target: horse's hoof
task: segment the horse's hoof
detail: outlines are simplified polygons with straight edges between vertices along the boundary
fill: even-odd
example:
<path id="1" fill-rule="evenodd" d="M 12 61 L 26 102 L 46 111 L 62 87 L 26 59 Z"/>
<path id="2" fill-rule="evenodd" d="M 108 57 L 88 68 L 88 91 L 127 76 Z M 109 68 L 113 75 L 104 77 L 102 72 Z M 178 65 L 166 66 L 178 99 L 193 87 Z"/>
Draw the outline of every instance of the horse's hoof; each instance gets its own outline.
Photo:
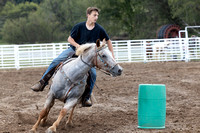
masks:
<path id="1" fill-rule="evenodd" d="M 74 123 L 71 121 L 67 121 L 66 124 L 67 127 L 74 127 Z"/>
<path id="2" fill-rule="evenodd" d="M 36 130 L 32 129 L 28 131 L 30 132 L 28 133 L 37 133 Z"/>
<path id="3" fill-rule="evenodd" d="M 46 123 L 46 121 L 45 120 L 41 120 L 40 125 L 40 126 L 44 127 Z"/>
<path id="4" fill-rule="evenodd" d="M 56 131 L 55 129 L 54 131 L 52 127 L 49 127 L 46 131 L 45 133 L 56 133 Z"/>

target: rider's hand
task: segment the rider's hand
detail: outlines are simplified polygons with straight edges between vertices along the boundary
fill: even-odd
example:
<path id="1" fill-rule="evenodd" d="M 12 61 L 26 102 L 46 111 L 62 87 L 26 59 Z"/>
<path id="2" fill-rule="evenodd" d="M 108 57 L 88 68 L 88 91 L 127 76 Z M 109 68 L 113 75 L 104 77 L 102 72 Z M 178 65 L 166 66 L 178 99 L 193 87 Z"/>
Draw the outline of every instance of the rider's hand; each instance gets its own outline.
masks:
<path id="1" fill-rule="evenodd" d="M 76 48 L 77 50 L 80 46 L 78 43 L 76 46 Z"/>

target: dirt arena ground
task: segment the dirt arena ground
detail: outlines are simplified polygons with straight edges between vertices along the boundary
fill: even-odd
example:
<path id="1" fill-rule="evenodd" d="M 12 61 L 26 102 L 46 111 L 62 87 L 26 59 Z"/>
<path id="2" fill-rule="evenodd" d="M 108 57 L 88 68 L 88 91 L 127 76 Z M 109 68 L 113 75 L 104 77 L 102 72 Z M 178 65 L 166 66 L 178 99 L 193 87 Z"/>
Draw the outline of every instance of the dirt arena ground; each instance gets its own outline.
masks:
<path id="1" fill-rule="evenodd" d="M 62 121 L 57 130 L 58 133 L 105 133 L 149 133 L 159 132 L 170 133 L 196 133 L 200 132 L 200 62 L 191 62 L 187 63 L 183 62 L 163 62 L 161 63 L 128 63 L 120 64 L 124 67 L 124 72 L 122 76 L 116 78 L 107 76 L 100 72 L 98 72 L 97 85 L 100 89 L 95 88 L 94 92 L 97 102 L 90 108 L 77 107 L 74 116 L 74 127 L 65 127 L 66 118 Z M 46 68 L 26 68 L 28 69 L 13 70 L 0 70 L 0 133 L 27 133 L 36 121 L 39 113 L 43 107 L 47 92 L 48 92 L 48 87 L 42 92 L 34 92 L 29 89 L 41 76 Z M 139 84 L 165 84 L 167 93 L 166 118 L 166 128 L 161 130 L 139 129 L 137 128 L 138 88 Z M 38 131 L 40 133 L 44 133 L 47 128 L 56 120 L 63 103 L 57 100 L 50 113 L 47 123 L 44 127 L 39 126 Z"/>

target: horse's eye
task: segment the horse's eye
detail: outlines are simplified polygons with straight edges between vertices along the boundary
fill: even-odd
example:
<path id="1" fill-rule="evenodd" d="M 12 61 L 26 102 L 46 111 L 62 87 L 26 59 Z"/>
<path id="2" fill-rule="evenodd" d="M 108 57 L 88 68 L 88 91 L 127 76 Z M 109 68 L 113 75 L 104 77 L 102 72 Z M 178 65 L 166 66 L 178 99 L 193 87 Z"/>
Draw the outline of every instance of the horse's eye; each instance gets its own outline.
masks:
<path id="1" fill-rule="evenodd" d="M 106 58 L 106 55 L 102 55 L 102 58 Z"/>

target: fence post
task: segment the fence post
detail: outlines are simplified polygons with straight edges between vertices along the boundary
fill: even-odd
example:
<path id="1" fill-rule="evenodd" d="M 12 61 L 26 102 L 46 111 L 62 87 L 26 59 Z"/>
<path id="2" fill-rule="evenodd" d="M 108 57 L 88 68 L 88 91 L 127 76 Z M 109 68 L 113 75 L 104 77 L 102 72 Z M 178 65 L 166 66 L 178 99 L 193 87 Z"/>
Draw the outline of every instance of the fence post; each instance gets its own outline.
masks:
<path id="1" fill-rule="evenodd" d="M 53 46 L 53 59 L 57 58 L 56 57 L 56 44 L 51 45 Z M 60 45 L 60 44 L 59 43 L 59 45 Z"/>
<path id="2" fill-rule="evenodd" d="M 4 62 L 3 57 L 3 47 L 0 47 L 0 53 L 1 61 L 1 65 L 2 67 Z"/>
<path id="3" fill-rule="evenodd" d="M 114 56 L 115 56 L 115 60 L 118 61 L 119 59 L 119 49 L 118 42 L 116 41 L 112 41 L 113 48 Z"/>
<path id="4" fill-rule="evenodd" d="M 182 38 L 180 36 L 179 38 L 179 45 L 181 56 L 181 60 L 185 60 L 184 57 L 185 59 L 184 55 L 184 51 L 183 53 L 184 50 L 183 47 L 184 47 L 182 42 Z"/>
<path id="5" fill-rule="evenodd" d="M 15 63 L 15 67 L 18 71 L 20 69 L 19 56 L 19 47 L 20 46 L 16 45 L 14 47 L 14 53 Z"/>
<path id="6" fill-rule="evenodd" d="M 128 62 L 131 62 L 131 43 L 130 39 L 127 43 L 128 49 Z"/>
<path id="7" fill-rule="evenodd" d="M 144 58 L 144 62 L 146 63 L 147 61 L 147 59 L 146 55 L 147 57 L 146 48 L 146 41 L 143 41 L 143 50 L 144 56 L 143 54 Z"/>
<path id="8" fill-rule="evenodd" d="M 189 54 L 189 46 L 188 48 L 189 44 L 189 39 L 187 38 L 185 38 L 185 44 L 184 42 L 185 48 L 185 62 L 188 62 L 190 60 L 189 57 L 190 59 Z"/>
<path id="9" fill-rule="evenodd" d="M 60 44 L 59 47 L 59 54 L 62 53 L 63 49 L 63 44 Z"/>

